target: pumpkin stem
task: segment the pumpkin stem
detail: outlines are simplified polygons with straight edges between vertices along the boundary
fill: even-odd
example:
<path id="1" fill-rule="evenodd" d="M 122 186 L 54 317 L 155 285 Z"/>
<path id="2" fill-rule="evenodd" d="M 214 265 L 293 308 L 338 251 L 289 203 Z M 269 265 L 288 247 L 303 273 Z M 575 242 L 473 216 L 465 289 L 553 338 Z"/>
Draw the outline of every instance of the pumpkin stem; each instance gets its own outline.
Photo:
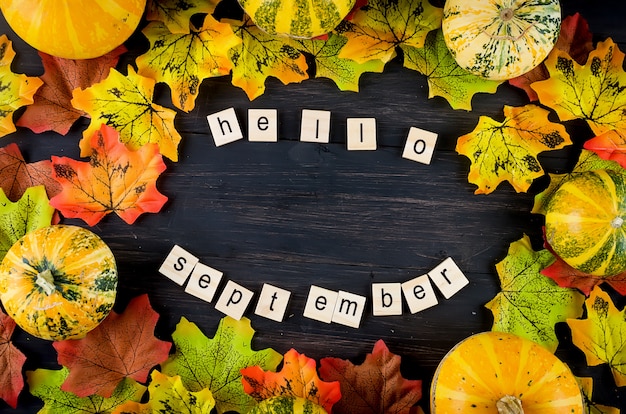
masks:
<path id="1" fill-rule="evenodd" d="M 619 217 L 615 217 L 611 222 L 611 227 L 615 228 L 616 229 L 622 226 L 624 222 L 624 220 L 623 218 L 618 216 Z"/>
<path id="2" fill-rule="evenodd" d="M 514 10 L 511 8 L 504 8 L 500 13 L 500 17 L 504 22 L 511 20 L 514 16 Z"/>
<path id="3" fill-rule="evenodd" d="M 56 288 L 54 284 L 54 278 L 52 273 L 49 268 L 43 271 L 38 273 L 35 281 L 36 285 L 40 287 L 47 295 L 51 295 L 54 292 Z"/>
<path id="4" fill-rule="evenodd" d="M 496 402 L 496 406 L 499 414 L 523 414 L 524 412 L 521 400 L 514 396 L 506 395 Z"/>

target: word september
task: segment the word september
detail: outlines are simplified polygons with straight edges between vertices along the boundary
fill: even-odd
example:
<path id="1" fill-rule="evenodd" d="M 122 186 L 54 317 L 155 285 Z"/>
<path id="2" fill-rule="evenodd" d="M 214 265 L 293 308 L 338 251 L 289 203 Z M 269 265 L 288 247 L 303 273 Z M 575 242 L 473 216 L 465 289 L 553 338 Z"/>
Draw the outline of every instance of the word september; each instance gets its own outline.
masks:
<path id="1" fill-rule="evenodd" d="M 444 297 L 448 299 L 470 283 L 450 256 L 428 273 L 417 277 L 403 283 L 376 283 L 371 285 L 373 316 L 402 315 L 402 295 L 405 300 L 411 313 L 416 313 L 436 305 L 438 301 L 431 282 L 435 284 Z M 159 272 L 181 286 L 187 283 L 184 291 L 211 304 L 218 289 L 223 276 L 222 272 L 199 262 L 199 259 L 176 244 L 159 269 Z M 359 328 L 366 304 L 366 297 L 344 291 L 332 291 L 311 284 L 303 315 L 308 318 L 327 323 L 336 323 L 355 328 Z M 224 287 L 215 305 L 215 309 L 237 320 L 241 319 L 255 296 L 254 292 L 229 279 Z M 283 321 L 291 295 L 290 291 L 265 283 L 262 288 L 257 301 L 254 314 L 279 322 Z"/>
<path id="2" fill-rule="evenodd" d="M 248 140 L 252 142 L 278 142 L 278 114 L 276 109 L 248 109 Z M 242 139 L 243 135 L 239 121 L 234 108 L 229 108 L 207 116 L 208 124 L 216 146 L 221 146 Z M 331 111 L 315 110 L 302 109 L 300 142 L 330 143 Z M 377 150 L 376 123 L 376 118 L 347 118 L 347 150 Z M 409 131 L 402 156 L 404 158 L 425 164 L 430 164 L 437 139 L 437 134 L 411 126 Z"/>

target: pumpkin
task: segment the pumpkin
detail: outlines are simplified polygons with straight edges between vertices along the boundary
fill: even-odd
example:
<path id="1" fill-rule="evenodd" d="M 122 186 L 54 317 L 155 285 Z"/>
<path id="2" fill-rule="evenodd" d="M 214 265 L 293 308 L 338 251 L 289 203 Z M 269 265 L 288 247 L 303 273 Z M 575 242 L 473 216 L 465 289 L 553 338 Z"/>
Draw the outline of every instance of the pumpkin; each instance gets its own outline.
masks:
<path id="1" fill-rule="evenodd" d="M 115 300 L 118 278 L 115 260 L 112 252 L 100 237 L 88 230 L 78 226 L 62 225 L 52 225 L 28 233 L 18 240 L 8 251 L 0 266 L 0 278 L 4 289 L 0 293 L 0 299 L 8 315 L 12 317 L 19 326 L 27 332 L 42 339 L 55 340 L 74 339 L 83 337 L 106 317 L 112 308 Z"/>
<path id="2" fill-rule="evenodd" d="M 269 34 L 275 34 L 298 38 L 310 38 L 326 34 L 334 29 L 346 16 L 352 9 L 355 4 L 355 0 L 238 0 L 241 6 L 259 28 Z"/>
<path id="3" fill-rule="evenodd" d="M 327 414 L 326 410 L 322 407 L 307 399 L 300 397 L 284 395 L 286 396 L 275 396 L 262 401 L 247 413 L 250 414 L 282 414 L 286 413 L 295 414 Z"/>
<path id="4" fill-rule="evenodd" d="M 567 366 L 553 354 L 535 342 L 512 334 L 499 332 L 483 332 L 471 336 L 463 340 L 453 347 L 441 361 L 435 373 L 431 387 L 430 400 L 432 413 L 447 414 L 459 413 L 496 414 L 532 414 L 536 413 L 547 414 L 556 413 L 580 414 L 584 412 L 583 397 L 575 378 Z"/>
<path id="5" fill-rule="evenodd" d="M 0 8 L 8 24 L 16 34 L 35 49 L 57 57 L 72 59 L 86 59 L 102 56 L 125 42 L 136 29 L 142 17 L 147 0 L 0 0 Z"/>
<path id="6" fill-rule="evenodd" d="M 558 256 L 571 266 L 583 272 L 596 276 L 612 276 L 626 271 L 626 200 L 626 173 L 607 170 L 596 170 L 577 173 L 558 187 L 546 205 L 545 223 L 546 241 Z"/>
<path id="7" fill-rule="evenodd" d="M 445 42 L 460 67 L 478 76 L 495 80 L 504 80 L 514 78 L 529 71 L 542 62 L 553 48 L 560 33 L 561 13 L 559 0 L 473 0 L 469 2 L 465 0 L 447 0 L 444 6 L 442 24 L 442 30 Z"/>

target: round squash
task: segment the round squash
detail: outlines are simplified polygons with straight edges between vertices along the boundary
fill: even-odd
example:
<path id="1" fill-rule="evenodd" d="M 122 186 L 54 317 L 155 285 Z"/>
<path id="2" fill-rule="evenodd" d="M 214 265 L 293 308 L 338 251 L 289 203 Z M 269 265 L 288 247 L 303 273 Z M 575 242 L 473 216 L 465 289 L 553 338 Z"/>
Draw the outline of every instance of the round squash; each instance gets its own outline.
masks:
<path id="1" fill-rule="evenodd" d="M 459 65 L 466 70 L 480 77 L 496 80 L 504 80 L 514 78 L 531 70 L 545 59 L 554 46 L 560 33 L 561 13 L 559 0 L 473 0 L 469 2 L 465 0 L 447 0 L 444 6 L 442 25 L 443 36 L 446 44 Z"/>
<path id="2" fill-rule="evenodd" d="M 250 414 L 283 414 L 287 413 L 294 414 L 327 414 L 326 410 L 322 407 L 307 399 L 294 396 L 275 396 L 262 401 L 247 413 Z"/>
<path id="3" fill-rule="evenodd" d="M 609 277 L 626 271 L 626 197 L 626 173 L 607 170 L 596 170 L 578 173 L 561 185 L 553 194 L 546 206 L 545 223 L 546 240 L 556 254 L 571 266 L 583 272 L 596 276 Z"/>
<path id="4" fill-rule="evenodd" d="M 0 0 L 0 8 L 7 22 L 14 32 L 27 43 L 38 50 L 54 56 L 70 59 L 86 59 L 102 56 L 124 43 L 136 29 L 145 10 L 146 0 Z"/>
<path id="5" fill-rule="evenodd" d="M 118 277 L 115 260 L 112 252 L 102 239 L 92 232 L 81 227 L 65 225 L 52 225 L 28 233 L 16 242 L 8 251 L 0 266 L 0 277 L 3 290 L 0 294 L 0 299 L 6 311 L 22 329 L 34 336 L 50 340 L 76 339 L 84 336 L 104 319 L 113 307 L 116 295 Z"/>
<path id="6" fill-rule="evenodd" d="M 537 343 L 509 333 L 493 332 L 483 332 L 466 338 L 451 349 L 439 364 L 434 376 L 430 394 L 431 412 L 435 414 L 473 413 L 480 414 L 552 414 L 582 414 L 584 410 L 583 397 L 575 378 L 567 366 L 554 355 Z"/>
<path id="7" fill-rule="evenodd" d="M 347 15 L 355 5 L 355 0 L 238 0 L 241 6 L 259 28 L 265 32 L 273 35 L 277 34 L 297 38 L 311 38 L 326 34 L 334 29 Z"/>

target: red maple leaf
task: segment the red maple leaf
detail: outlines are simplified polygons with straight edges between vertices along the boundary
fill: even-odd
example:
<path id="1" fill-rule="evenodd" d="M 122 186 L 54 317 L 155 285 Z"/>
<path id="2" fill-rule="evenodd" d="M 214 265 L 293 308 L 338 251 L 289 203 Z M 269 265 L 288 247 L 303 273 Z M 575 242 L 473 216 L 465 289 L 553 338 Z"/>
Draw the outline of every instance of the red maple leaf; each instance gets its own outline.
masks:
<path id="1" fill-rule="evenodd" d="M 560 34 L 554 48 L 566 52 L 576 61 L 581 64 L 585 63 L 589 54 L 593 49 L 592 34 L 589 29 L 587 21 L 578 13 L 563 19 Z M 537 93 L 529 86 L 534 82 L 548 79 L 549 73 L 545 65 L 542 63 L 525 74 L 509 80 L 509 84 L 524 90 L 531 101 L 538 101 Z"/>
<path id="2" fill-rule="evenodd" d="M 18 201 L 22 196 L 27 188 L 38 185 L 44 185 L 49 199 L 61 191 L 61 187 L 56 180 L 52 179 L 52 164 L 50 160 L 44 160 L 33 163 L 26 163 L 17 144 L 12 143 L 0 149 L 0 186 L 11 201 Z"/>
<path id="3" fill-rule="evenodd" d="M 371 414 L 409 414 L 413 412 L 415 404 L 422 398 L 422 380 L 405 380 L 400 371 L 401 357 L 390 352 L 383 340 L 378 340 L 374 346 L 372 353 L 367 355 L 364 362 L 360 365 L 354 365 L 350 361 L 337 358 L 323 358 L 320 362 L 320 376 L 327 381 L 335 380 L 340 382 L 341 386 L 342 398 L 333 408 L 333 414 L 352 413 Z"/>
<path id="4" fill-rule="evenodd" d="M 24 382 L 22 372 L 22 368 L 26 360 L 26 356 L 15 347 L 10 340 L 16 324 L 9 316 L 0 311 L 0 397 L 12 407 L 16 409 L 18 396 L 24 386 Z"/>
<path id="5" fill-rule="evenodd" d="M 66 340 L 52 343 L 58 354 L 58 362 L 69 368 L 69 375 L 60 389 L 76 394 L 79 398 L 95 394 L 105 397 L 110 397 L 119 382 L 127 376 L 141 383 L 146 382 L 150 370 L 167 359 L 172 343 L 157 339 L 154 335 L 154 329 L 159 317 L 149 304 L 148 296 L 144 294 L 131 300 L 123 314 L 112 313 L 97 327 L 80 340 Z"/>
<path id="6" fill-rule="evenodd" d="M 28 106 L 15 125 L 26 127 L 37 133 L 52 130 L 64 136 L 76 120 L 83 116 L 85 112 L 75 109 L 71 104 L 73 89 L 80 88 L 84 89 L 102 80 L 107 77 L 109 69 L 116 66 L 120 55 L 128 51 L 123 45 L 98 58 L 73 60 L 55 57 L 39 51 L 45 73 L 39 78 L 44 82 L 34 96 L 34 103 Z"/>

